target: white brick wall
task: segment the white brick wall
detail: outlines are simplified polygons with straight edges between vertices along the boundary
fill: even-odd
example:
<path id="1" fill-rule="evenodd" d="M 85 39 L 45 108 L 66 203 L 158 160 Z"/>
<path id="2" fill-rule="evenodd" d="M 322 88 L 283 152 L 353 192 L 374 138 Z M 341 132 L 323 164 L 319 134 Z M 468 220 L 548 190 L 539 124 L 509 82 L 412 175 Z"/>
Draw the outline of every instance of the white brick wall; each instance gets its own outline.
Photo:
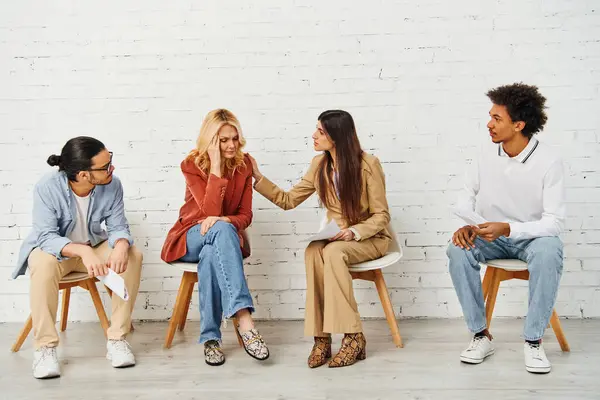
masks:
<path id="1" fill-rule="evenodd" d="M 265 174 L 287 188 L 301 176 L 313 155 L 309 138 L 320 110 L 343 107 L 354 115 L 363 147 L 381 158 L 386 173 L 394 226 L 406 253 L 403 262 L 384 271 L 397 315 L 404 317 L 459 317 L 461 313 L 447 272 L 445 246 L 458 221 L 451 218 L 445 206 L 454 200 L 464 166 L 481 140 L 487 140 L 485 125 L 489 103 L 483 92 L 494 86 L 519 80 L 539 85 L 549 101 L 549 124 L 540 138 L 560 147 L 568 164 L 569 219 L 567 223 L 565 270 L 557 306 L 560 315 L 576 317 L 600 316 L 600 190 L 599 165 L 600 8 L 595 0 L 573 2 L 520 0 L 504 1 L 444 0 L 350 2 L 346 1 L 286 0 L 211 2 L 145 0 L 90 2 L 21 0 L 0 5 L 0 321 L 23 321 L 28 310 L 28 278 L 8 279 L 21 241 L 30 229 L 31 188 L 40 175 L 49 169 L 44 160 L 69 138 L 84 134 L 100 138 L 115 154 L 117 173 L 124 182 L 128 217 L 146 259 L 136 318 L 163 319 L 170 315 L 180 275 L 160 262 L 159 253 L 166 232 L 175 218 L 183 197 L 183 180 L 177 165 L 192 145 L 206 111 L 227 106 L 239 116 L 248 139 L 248 150 L 258 159 Z M 252 237 L 254 252 L 246 271 L 260 318 L 302 318 L 305 284 L 302 240 L 319 225 L 316 198 L 294 211 L 282 212 L 256 194 Z M 526 311 L 526 282 L 505 284 L 497 304 L 497 316 L 523 316 Z M 356 293 L 363 317 L 383 316 L 376 292 L 369 283 L 356 282 Z M 70 316 L 77 321 L 97 319 L 86 293 L 76 292 Z"/>

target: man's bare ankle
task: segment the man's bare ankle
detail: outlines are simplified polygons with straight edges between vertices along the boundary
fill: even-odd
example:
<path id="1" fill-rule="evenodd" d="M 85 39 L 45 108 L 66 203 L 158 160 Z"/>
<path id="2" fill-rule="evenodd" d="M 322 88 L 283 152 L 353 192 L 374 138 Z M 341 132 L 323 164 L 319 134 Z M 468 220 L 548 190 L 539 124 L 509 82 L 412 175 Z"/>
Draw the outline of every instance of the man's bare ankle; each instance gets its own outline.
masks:
<path id="1" fill-rule="evenodd" d="M 486 336 L 490 341 L 493 340 L 493 337 L 487 328 L 482 331 L 479 332 L 474 335 L 476 337 Z"/>

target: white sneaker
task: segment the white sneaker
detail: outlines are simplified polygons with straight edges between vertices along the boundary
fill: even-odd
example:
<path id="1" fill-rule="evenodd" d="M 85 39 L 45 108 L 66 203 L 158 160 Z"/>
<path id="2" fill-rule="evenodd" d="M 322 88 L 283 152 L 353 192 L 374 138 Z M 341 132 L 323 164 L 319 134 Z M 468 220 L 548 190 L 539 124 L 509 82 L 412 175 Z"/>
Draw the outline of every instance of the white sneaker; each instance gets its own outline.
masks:
<path id="1" fill-rule="evenodd" d="M 484 361 L 485 358 L 493 354 L 495 350 L 491 340 L 486 336 L 481 336 L 477 337 L 473 337 L 470 343 L 468 348 L 463 351 L 460 356 L 460 360 L 465 363 L 474 364 L 478 364 Z"/>
<path id="2" fill-rule="evenodd" d="M 52 378 L 60 376 L 60 368 L 58 360 L 56 348 L 44 346 L 34 351 L 33 370 L 33 376 L 38 379 Z"/>
<path id="3" fill-rule="evenodd" d="M 527 372 L 543 374 L 551 372 L 551 364 L 547 358 L 544 350 L 542 344 L 533 344 L 526 342 L 524 345 L 525 364 Z"/>
<path id="4" fill-rule="evenodd" d="M 128 367 L 135 365 L 135 358 L 133 353 L 129 344 L 126 340 L 123 339 L 119 340 L 108 340 L 107 345 L 107 353 L 106 358 L 112 362 L 112 366 L 116 368 Z"/>

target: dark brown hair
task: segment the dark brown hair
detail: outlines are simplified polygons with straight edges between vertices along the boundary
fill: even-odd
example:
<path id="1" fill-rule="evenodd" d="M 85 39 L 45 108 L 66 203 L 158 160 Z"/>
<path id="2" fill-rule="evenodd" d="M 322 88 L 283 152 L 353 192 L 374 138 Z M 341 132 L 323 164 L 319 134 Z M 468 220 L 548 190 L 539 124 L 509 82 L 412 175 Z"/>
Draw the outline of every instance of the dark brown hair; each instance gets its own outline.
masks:
<path id="1" fill-rule="evenodd" d="M 98 140 L 91 137 L 81 136 L 70 139 L 63 147 L 60 155 L 52 155 L 48 157 L 47 162 L 50 166 L 58 166 L 60 171 L 64 171 L 70 181 L 76 181 L 77 175 L 80 171 L 88 171 L 92 166 L 92 158 L 105 149 L 104 144 Z"/>
<path id="2" fill-rule="evenodd" d="M 335 163 L 337 167 L 337 192 L 341 205 L 343 217 L 351 226 L 360 222 L 360 200 L 362 192 L 362 170 L 361 166 L 363 154 L 352 117 L 348 112 L 340 110 L 329 110 L 322 113 L 318 118 L 324 130 L 335 145 L 336 157 Z M 331 206 L 332 196 L 336 195 L 335 187 L 332 181 L 333 177 L 333 159 L 331 153 L 326 151 L 325 156 L 321 161 L 317 175 L 318 185 L 318 193 L 321 203 L 327 208 Z"/>
<path id="3" fill-rule="evenodd" d="M 515 84 L 505 85 L 489 90 L 486 94 L 492 102 L 497 105 L 505 106 L 510 117 L 513 122 L 521 121 L 526 122 L 521 134 L 529 138 L 538 132 L 542 130 L 547 120 L 547 116 L 544 110 L 546 99 L 539 91 L 537 86 L 529 85 L 522 83 L 513 83 Z"/>

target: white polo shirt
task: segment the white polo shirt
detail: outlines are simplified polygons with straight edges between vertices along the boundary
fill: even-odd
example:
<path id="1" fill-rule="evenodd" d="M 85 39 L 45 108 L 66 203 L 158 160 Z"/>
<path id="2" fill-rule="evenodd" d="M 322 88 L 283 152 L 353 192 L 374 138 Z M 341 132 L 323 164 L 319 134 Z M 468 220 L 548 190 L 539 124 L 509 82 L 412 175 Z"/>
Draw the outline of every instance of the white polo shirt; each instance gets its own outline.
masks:
<path id="1" fill-rule="evenodd" d="M 482 147 L 477 160 L 473 162 L 466 175 L 465 185 L 459 196 L 457 208 L 476 212 L 485 220 L 491 222 L 506 222 L 510 224 L 510 239 L 528 239 L 547 236 L 559 236 L 563 229 L 566 212 L 564 193 L 564 169 L 562 159 L 550 146 L 532 138 L 521 153 L 512 158 L 505 153 L 501 144 L 490 143 Z"/>

